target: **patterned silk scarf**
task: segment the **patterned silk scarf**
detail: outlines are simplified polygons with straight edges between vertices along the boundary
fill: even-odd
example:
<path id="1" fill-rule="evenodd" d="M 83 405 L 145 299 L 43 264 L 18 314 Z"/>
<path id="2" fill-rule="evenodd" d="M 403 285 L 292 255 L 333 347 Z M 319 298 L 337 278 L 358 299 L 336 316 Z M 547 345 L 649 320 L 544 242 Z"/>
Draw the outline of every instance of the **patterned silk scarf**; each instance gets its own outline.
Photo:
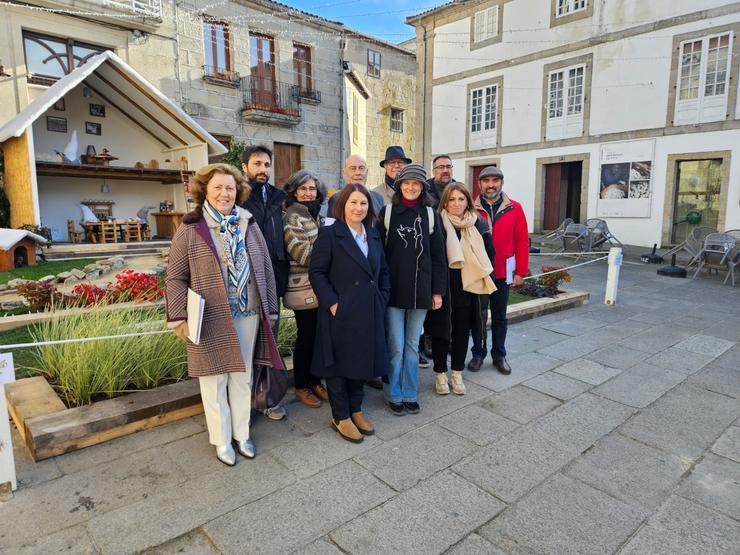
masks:
<path id="1" fill-rule="evenodd" d="M 202 208 L 220 225 L 220 231 L 223 237 L 227 261 L 227 268 L 229 287 L 235 294 L 241 312 L 246 312 L 248 305 L 248 291 L 247 284 L 251 270 L 244 239 L 240 233 L 239 224 L 240 217 L 238 208 L 234 207 L 228 216 L 224 216 L 211 206 L 209 202 L 205 201 Z"/>

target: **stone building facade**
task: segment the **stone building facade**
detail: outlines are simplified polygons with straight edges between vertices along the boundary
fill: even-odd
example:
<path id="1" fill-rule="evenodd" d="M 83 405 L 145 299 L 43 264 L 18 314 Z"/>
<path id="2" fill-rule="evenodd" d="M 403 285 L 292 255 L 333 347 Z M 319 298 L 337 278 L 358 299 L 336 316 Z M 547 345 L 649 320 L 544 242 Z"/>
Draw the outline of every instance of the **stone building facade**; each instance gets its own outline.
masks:
<path id="1" fill-rule="evenodd" d="M 123 0 L 102 4 L 91 0 L 53 0 L 0 8 L 0 19 L 8 23 L 6 39 L 0 42 L 0 62 L 6 74 L 0 78 L 0 97 L 9 101 L 0 103 L 0 123 L 8 120 L 91 51 L 109 48 L 177 103 L 203 127 L 226 144 L 233 138 L 249 144 L 265 144 L 275 150 L 274 180 L 278 185 L 294 171 L 303 168 L 316 172 L 330 187 L 339 183 L 343 158 L 351 152 L 349 134 L 351 126 L 345 91 L 347 62 L 365 67 L 368 43 L 382 53 L 382 75 L 366 85 L 372 93 L 364 120 L 368 121 L 367 148 L 371 165 L 377 166 L 380 151 L 390 144 L 402 144 L 413 153 L 414 106 L 416 69 L 414 55 L 404 50 L 349 29 L 343 25 L 268 0 L 230 0 L 216 3 L 205 0 Z M 390 107 L 403 110 L 404 131 L 396 134 L 390 131 Z M 58 49 L 60 63 L 51 69 L 42 62 L 41 49 Z"/>

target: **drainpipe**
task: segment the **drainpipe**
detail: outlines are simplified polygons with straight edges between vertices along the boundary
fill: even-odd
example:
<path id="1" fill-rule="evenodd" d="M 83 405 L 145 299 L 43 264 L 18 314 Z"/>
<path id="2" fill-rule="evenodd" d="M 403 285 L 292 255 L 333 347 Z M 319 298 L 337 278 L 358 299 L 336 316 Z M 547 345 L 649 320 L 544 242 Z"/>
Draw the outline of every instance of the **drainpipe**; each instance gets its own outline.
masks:
<path id="1" fill-rule="evenodd" d="M 345 61 L 346 41 L 343 33 L 340 42 L 340 73 L 339 71 L 340 85 L 339 114 L 340 118 L 339 131 L 340 156 L 339 163 L 339 177 L 338 184 L 340 188 L 344 186 L 343 179 L 343 173 L 344 161 L 346 157 L 345 148 L 345 113 L 344 105 L 345 99 L 345 84 L 344 77 L 347 70 L 347 62 Z"/>
<path id="2" fill-rule="evenodd" d="M 426 165 L 426 122 L 427 100 L 427 28 L 425 24 L 421 24 L 424 31 L 423 37 L 424 49 L 423 47 L 424 56 L 422 83 L 423 90 L 422 93 L 422 136 L 421 140 L 422 154 L 421 161 L 422 159 L 422 164 Z"/>
<path id="3" fill-rule="evenodd" d="M 179 48 L 179 12 L 178 10 L 179 6 L 177 0 L 174 3 L 174 12 L 175 50 L 175 72 L 178 88 L 179 104 L 182 109 L 183 106 L 183 95 L 181 75 L 181 70 Z"/>

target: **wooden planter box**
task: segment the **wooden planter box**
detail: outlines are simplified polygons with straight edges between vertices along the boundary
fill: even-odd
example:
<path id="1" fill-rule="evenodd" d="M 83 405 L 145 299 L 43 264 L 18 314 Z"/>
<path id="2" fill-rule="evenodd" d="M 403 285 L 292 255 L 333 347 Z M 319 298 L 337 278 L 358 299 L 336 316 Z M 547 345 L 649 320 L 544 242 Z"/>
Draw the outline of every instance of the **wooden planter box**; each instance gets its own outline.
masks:
<path id="1" fill-rule="evenodd" d="M 4 386 L 10 414 L 33 458 L 38 461 L 184 418 L 203 412 L 197 380 L 188 380 L 146 391 L 138 392 L 76 408 L 67 408 L 44 378 L 39 376 L 20 380 Z"/>

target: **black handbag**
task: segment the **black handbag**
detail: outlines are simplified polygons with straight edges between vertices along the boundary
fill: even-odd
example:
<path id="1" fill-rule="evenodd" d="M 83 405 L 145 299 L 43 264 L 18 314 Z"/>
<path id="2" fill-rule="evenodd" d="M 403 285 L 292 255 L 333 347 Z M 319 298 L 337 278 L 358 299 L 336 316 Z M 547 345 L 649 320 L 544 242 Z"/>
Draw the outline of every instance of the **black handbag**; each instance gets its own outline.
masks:
<path id="1" fill-rule="evenodd" d="M 257 365 L 255 369 L 252 391 L 253 395 L 252 408 L 258 410 L 263 410 L 277 406 L 283 398 L 288 388 L 288 375 L 286 370 L 274 368 L 270 366 Z"/>

